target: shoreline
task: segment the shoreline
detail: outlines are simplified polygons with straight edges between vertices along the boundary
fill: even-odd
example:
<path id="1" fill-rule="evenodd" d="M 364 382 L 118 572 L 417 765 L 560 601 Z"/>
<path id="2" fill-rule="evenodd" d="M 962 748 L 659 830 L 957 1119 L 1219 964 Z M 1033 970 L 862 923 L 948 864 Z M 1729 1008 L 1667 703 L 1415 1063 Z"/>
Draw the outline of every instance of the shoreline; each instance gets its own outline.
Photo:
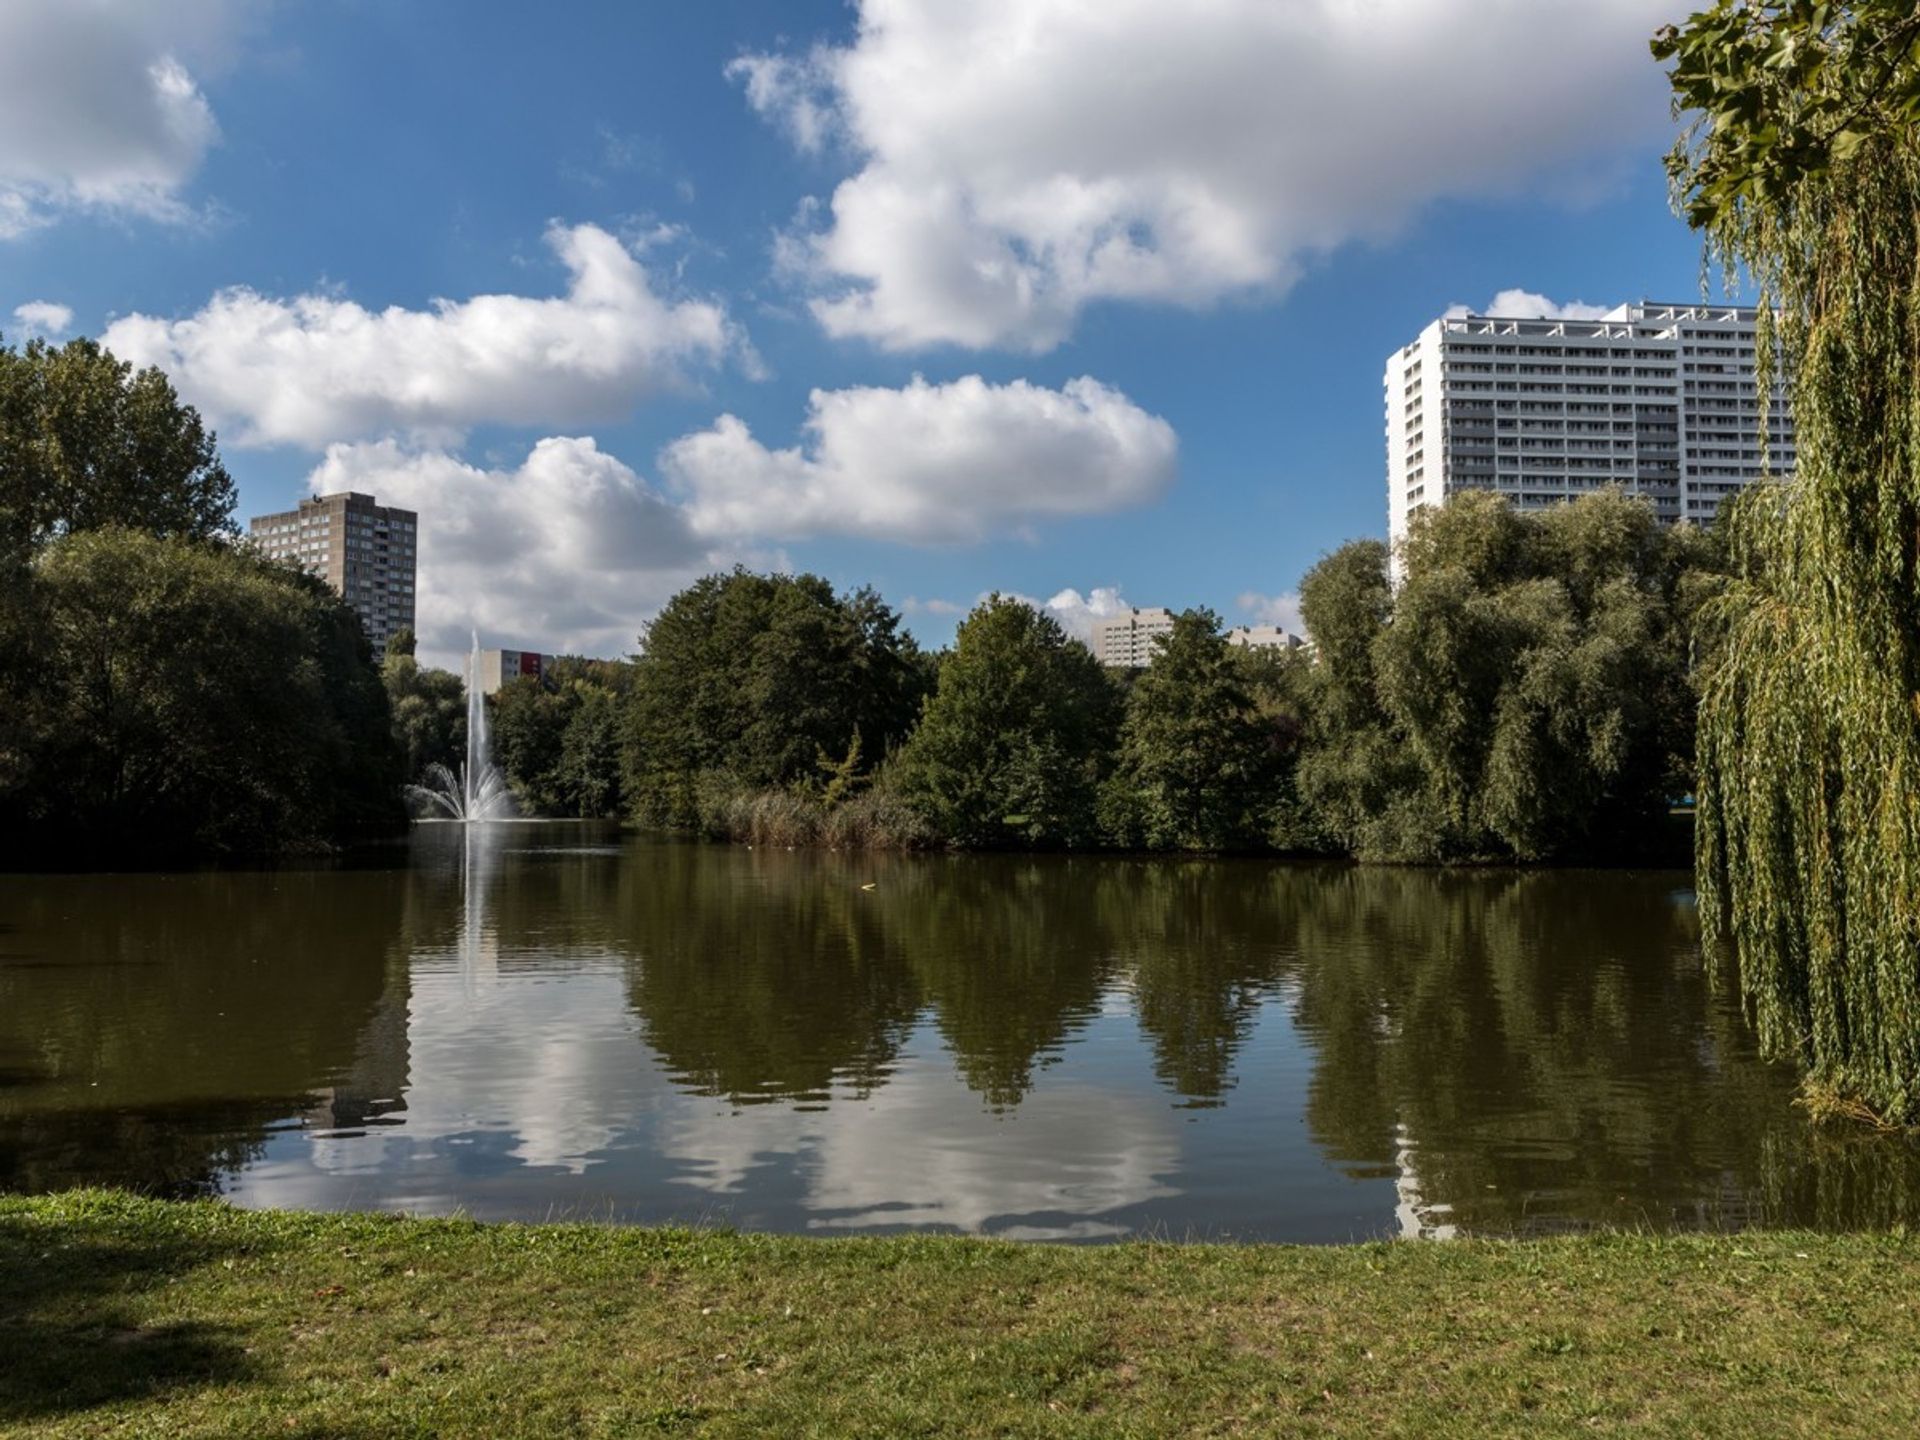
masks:
<path id="1" fill-rule="evenodd" d="M 1920 1407 L 1920 1240 L 1900 1233 L 1597 1234 L 1525 1241 L 1375 1242 L 1325 1247 L 1148 1241 L 1084 1248 L 953 1237 L 840 1238 L 266 1211 L 93 1190 L 0 1199 L 0 1422 L 10 1434 L 387 1434 L 1007 1435 L 1646 1433 L 1900 1434 Z"/>

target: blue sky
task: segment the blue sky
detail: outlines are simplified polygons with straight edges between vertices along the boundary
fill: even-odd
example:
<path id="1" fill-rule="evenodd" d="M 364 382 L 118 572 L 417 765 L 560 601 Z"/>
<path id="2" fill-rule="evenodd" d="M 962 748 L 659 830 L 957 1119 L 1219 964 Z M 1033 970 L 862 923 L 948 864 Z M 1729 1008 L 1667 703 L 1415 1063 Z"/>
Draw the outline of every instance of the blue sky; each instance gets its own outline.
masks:
<path id="1" fill-rule="evenodd" d="M 1519 288 L 1561 302 L 1690 297 L 1698 292 L 1698 243 L 1669 213 L 1659 159 L 1672 127 L 1644 36 L 1680 9 L 1645 0 L 1109 0 L 865 0 L 843 3 L 577 4 L 14 0 L 0 17 L 0 331 L 108 335 L 132 358 L 160 363 L 218 425 L 245 514 L 286 506 L 315 485 L 349 484 L 422 509 L 421 628 L 441 653 L 471 618 L 504 644 L 617 652 L 672 589 L 716 563 L 781 564 L 880 589 L 931 644 L 981 592 L 1117 591 L 1134 604 L 1210 605 L 1232 622 L 1275 614 L 1314 558 L 1345 539 L 1386 529 L 1380 379 L 1385 356 L 1448 306 Z"/>

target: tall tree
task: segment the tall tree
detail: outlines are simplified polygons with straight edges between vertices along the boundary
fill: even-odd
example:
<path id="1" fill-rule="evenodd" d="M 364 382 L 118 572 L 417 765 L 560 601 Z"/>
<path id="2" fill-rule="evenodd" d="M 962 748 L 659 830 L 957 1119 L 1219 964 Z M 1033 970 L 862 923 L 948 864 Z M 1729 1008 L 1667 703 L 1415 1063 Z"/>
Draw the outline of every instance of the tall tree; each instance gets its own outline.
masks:
<path id="1" fill-rule="evenodd" d="M 588 819 L 617 817 L 624 808 L 622 757 L 624 720 L 622 695 L 609 687 L 581 684 L 577 690 L 578 698 L 562 736 L 557 788 L 561 802 L 570 813 Z"/>
<path id="2" fill-rule="evenodd" d="M 30 549 L 64 533 L 117 525 L 159 536 L 205 538 L 231 527 L 235 488 L 197 411 L 181 403 L 164 373 L 152 368 L 137 372 L 90 339 L 76 339 L 58 348 L 36 339 L 19 352 L 0 345 L 0 559 L 21 563 Z"/>
<path id="3" fill-rule="evenodd" d="M 1517 514 L 1501 496 L 1471 490 L 1417 516 L 1403 551 L 1404 580 L 1396 593 L 1387 585 L 1385 548 L 1371 541 L 1348 547 L 1317 566 L 1302 585 L 1303 614 L 1321 649 L 1309 711 L 1313 728 L 1299 783 L 1341 845 L 1367 858 L 1395 860 L 1536 859 L 1629 854 L 1661 836 L 1668 801 L 1686 789 L 1694 710 L 1686 663 L 1694 576 L 1710 565 L 1712 547 L 1696 530 L 1664 530 L 1643 502 L 1603 491 L 1537 514 Z"/>
<path id="4" fill-rule="evenodd" d="M 1734 543 L 1738 575 L 1714 609 L 1722 640 L 1700 713 L 1698 866 L 1707 934 L 1733 942 L 1744 992 L 1768 1052 L 1802 1058 L 1816 1087 L 1900 1121 L 1920 1121 L 1920 768 L 1920 240 L 1920 15 L 1909 0 L 1855 0 L 1855 4 L 1719 0 L 1653 41 L 1656 56 L 1670 61 L 1676 114 L 1690 121 L 1668 159 L 1677 204 L 1704 235 L 1709 258 L 1752 278 L 1760 291 L 1762 371 L 1772 366 L 1776 339 L 1790 375 L 1797 454 L 1794 479 L 1739 506 Z"/>
<path id="5" fill-rule="evenodd" d="M 1215 613 L 1202 609 L 1178 614 L 1169 633 L 1157 641 L 1157 655 L 1130 687 L 1120 736 L 1118 765 L 1102 796 L 1102 814 L 1109 834 L 1121 843 L 1155 849 L 1218 850 L 1244 846 L 1265 838 L 1266 812 L 1274 798 L 1280 762 L 1275 737 L 1255 698 L 1237 652 L 1226 640 Z"/>
<path id="6" fill-rule="evenodd" d="M 1317 660 L 1308 677 L 1305 711 L 1306 732 L 1297 781 L 1315 829 L 1330 847 L 1370 859 L 1430 858 L 1440 852 L 1431 810 L 1420 803 L 1421 769 L 1394 728 L 1379 694 L 1373 648 L 1393 610 L 1388 547 L 1379 540 L 1360 540 L 1342 546 L 1310 568 L 1300 585 L 1302 620 L 1316 647 Z"/>
<path id="7" fill-rule="evenodd" d="M 401 649 L 390 641 L 380 673 L 388 699 L 393 737 L 400 751 L 404 773 L 408 781 L 418 781 L 428 764 L 439 763 L 455 769 L 463 764 L 466 739 L 466 688 L 461 677 L 449 671 L 420 665 L 409 647 Z"/>
<path id="8" fill-rule="evenodd" d="M 573 688 L 548 685 L 540 677 L 522 676 L 502 685 L 491 698 L 490 731 L 493 754 L 527 814 L 572 814 L 572 808 L 562 793 L 561 773 L 564 738 L 580 698 Z"/>
<path id="9" fill-rule="evenodd" d="M 1057 622 L 1020 600 L 994 595 L 984 601 L 963 621 L 915 732 L 901 752 L 897 780 L 902 792 L 944 838 L 957 845 L 1080 844 L 1094 838 L 1097 790 L 1110 769 L 1119 716 L 1119 692 L 1085 646 L 1067 637 Z"/>
<path id="10" fill-rule="evenodd" d="M 737 570 L 704 578 L 671 599 L 648 628 L 634 671 L 627 730 L 627 791 L 640 819 L 675 826 L 696 824 L 700 789 L 710 781 L 752 789 L 789 786 L 814 777 L 820 754 L 845 755 L 858 732 L 864 754 L 877 764 L 905 734 L 924 692 L 925 673 L 912 638 L 900 630 L 898 616 L 868 590 L 842 597 L 817 575 L 763 575 Z"/>
<path id="11" fill-rule="evenodd" d="M 622 760 L 623 706 L 631 688 L 631 666 L 626 662 L 557 657 L 541 678 L 523 677 L 501 687 L 492 700 L 491 731 L 495 755 L 522 803 L 531 813 L 596 818 L 617 816 L 621 811 L 623 791 Z"/>

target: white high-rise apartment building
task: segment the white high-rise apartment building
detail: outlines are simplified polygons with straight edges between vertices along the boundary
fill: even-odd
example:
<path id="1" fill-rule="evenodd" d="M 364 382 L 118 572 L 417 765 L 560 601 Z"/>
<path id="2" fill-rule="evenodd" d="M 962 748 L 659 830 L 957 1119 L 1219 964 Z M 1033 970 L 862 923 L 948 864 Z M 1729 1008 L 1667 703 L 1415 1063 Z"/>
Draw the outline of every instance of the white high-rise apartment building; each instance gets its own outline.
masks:
<path id="1" fill-rule="evenodd" d="M 1489 489 L 1507 496 L 1521 509 L 1538 509 L 1608 485 L 1648 496 L 1662 521 L 1708 523 L 1723 500 L 1767 472 L 1790 474 L 1794 463 L 1793 433 L 1782 387 L 1776 381 L 1770 399 L 1766 456 L 1761 449 L 1755 339 L 1756 310 L 1740 306 L 1624 304 L 1597 319 L 1540 319 L 1469 314 L 1439 318 L 1387 361 L 1385 383 L 1390 537 L 1398 545 L 1413 513 L 1461 489 Z"/>
<path id="2" fill-rule="evenodd" d="M 1103 666 L 1142 669 L 1152 663 L 1157 651 L 1154 640 L 1171 632 L 1174 621 L 1173 611 L 1163 607 L 1131 607 L 1127 612 L 1094 622 L 1091 647 L 1095 657 Z"/>

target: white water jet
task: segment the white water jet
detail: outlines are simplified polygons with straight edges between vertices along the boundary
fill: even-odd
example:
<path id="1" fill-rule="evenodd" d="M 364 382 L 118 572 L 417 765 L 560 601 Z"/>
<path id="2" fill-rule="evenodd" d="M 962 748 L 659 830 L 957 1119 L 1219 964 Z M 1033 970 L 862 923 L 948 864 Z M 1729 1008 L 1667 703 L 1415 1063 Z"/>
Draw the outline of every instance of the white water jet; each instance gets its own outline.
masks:
<path id="1" fill-rule="evenodd" d="M 455 820 L 465 823 L 516 818 L 513 797 L 503 773 L 491 762 L 485 700 L 479 681 L 480 646 L 475 630 L 466 669 L 467 720 L 465 761 L 458 774 L 437 761 L 426 766 L 425 783 L 407 786 L 409 797 L 442 813 L 424 818 Z"/>

